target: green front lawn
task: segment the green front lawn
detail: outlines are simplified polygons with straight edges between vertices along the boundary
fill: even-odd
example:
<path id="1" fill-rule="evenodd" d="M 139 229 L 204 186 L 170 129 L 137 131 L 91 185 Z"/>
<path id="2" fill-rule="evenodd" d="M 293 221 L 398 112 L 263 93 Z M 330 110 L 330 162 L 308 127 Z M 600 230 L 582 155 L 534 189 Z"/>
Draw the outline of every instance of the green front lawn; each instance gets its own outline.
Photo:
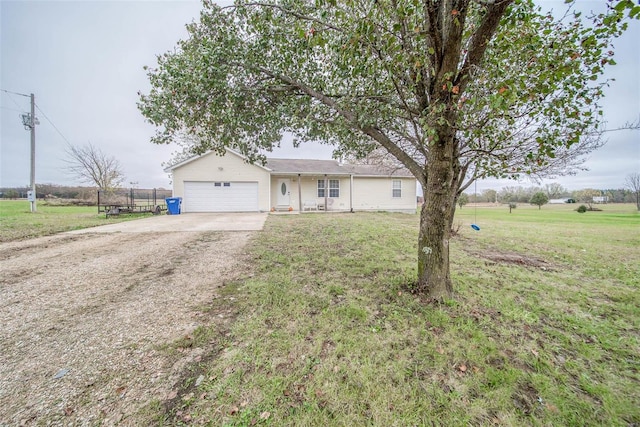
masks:
<path id="1" fill-rule="evenodd" d="M 457 298 L 442 306 L 433 306 L 410 292 L 416 273 L 418 216 L 376 213 L 269 216 L 265 230 L 252 241 L 245 278 L 222 289 L 221 296 L 206 308 L 214 320 L 209 327 L 199 328 L 187 344 L 205 349 L 202 360 L 186 371 L 176 399 L 154 406 L 156 424 L 351 426 L 468 425 L 639 425 L 640 413 L 640 215 L 625 206 L 606 205 L 603 212 L 576 213 L 572 205 L 545 206 L 541 209 L 520 205 L 511 215 L 506 207 L 474 209 L 471 205 L 458 212 L 461 233 L 451 241 L 452 272 Z M 481 226 L 479 233 L 468 227 L 472 222 Z M 179 341 L 173 348 L 188 345 Z"/>
<path id="2" fill-rule="evenodd" d="M 0 243 L 10 241 L 50 235 L 62 232 L 91 227 L 140 218 L 140 214 L 132 215 L 124 215 L 106 218 L 104 213 L 98 214 L 97 207 L 77 206 L 67 206 L 49 205 L 45 202 L 38 201 L 36 205 L 36 212 L 30 212 L 30 202 L 23 200 L 0 200 Z"/>

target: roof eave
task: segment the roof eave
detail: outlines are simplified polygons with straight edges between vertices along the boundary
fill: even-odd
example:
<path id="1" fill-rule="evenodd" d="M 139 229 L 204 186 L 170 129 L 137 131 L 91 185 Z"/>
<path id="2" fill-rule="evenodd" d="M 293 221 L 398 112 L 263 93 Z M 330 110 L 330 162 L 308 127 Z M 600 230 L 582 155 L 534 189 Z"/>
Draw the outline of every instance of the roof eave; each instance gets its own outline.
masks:
<path id="1" fill-rule="evenodd" d="M 285 172 L 271 170 L 271 175 L 280 175 L 303 176 L 325 176 L 323 175 L 332 176 L 349 176 L 352 174 L 345 172 L 341 173 L 325 172 Z"/>
<path id="2" fill-rule="evenodd" d="M 353 175 L 358 177 L 375 178 L 396 178 L 413 179 L 417 179 L 413 176 L 407 175 L 378 175 L 358 174 L 353 174 Z"/>
<path id="3" fill-rule="evenodd" d="M 170 166 L 164 169 L 165 173 L 170 173 L 174 170 L 187 164 L 191 162 L 199 159 L 203 157 L 212 154 L 216 154 L 212 150 L 208 150 L 208 151 L 202 154 L 191 157 L 176 164 Z M 230 148 L 225 147 L 226 152 L 229 152 L 243 159 L 243 160 L 247 160 L 247 157 L 236 151 Z M 253 163 L 248 163 L 261 168 L 269 172 L 273 172 L 267 167 L 259 164 Z"/>

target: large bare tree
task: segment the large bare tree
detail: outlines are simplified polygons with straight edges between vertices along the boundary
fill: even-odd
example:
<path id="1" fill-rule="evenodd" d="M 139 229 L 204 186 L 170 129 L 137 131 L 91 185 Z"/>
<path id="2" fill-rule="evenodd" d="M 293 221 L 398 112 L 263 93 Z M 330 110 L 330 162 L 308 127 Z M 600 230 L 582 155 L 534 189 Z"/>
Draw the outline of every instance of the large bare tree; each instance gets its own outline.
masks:
<path id="1" fill-rule="evenodd" d="M 105 154 L 101 150 L 90 143 L 83 146 L 78 146 L 68 145 L 66 151 L 67 156 L 65 160 L 67 164 L 67 171 L 82 182 L 95 185 L 101 190 L 105 191 L 109 191 L 120 186 L 124 180 L 124 175 L 120 163 L 115 157 Z"/>

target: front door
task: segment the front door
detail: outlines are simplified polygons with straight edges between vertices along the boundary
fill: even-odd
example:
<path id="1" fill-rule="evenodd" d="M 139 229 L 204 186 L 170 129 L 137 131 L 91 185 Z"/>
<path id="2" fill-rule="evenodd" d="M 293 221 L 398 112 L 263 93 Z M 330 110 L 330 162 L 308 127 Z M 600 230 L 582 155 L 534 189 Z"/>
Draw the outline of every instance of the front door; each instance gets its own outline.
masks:
<path id="1" fill-rule="evenodd" d="M 278 179 L 277 186 L 277 206 L 290 206 L 290 179 Z"/>

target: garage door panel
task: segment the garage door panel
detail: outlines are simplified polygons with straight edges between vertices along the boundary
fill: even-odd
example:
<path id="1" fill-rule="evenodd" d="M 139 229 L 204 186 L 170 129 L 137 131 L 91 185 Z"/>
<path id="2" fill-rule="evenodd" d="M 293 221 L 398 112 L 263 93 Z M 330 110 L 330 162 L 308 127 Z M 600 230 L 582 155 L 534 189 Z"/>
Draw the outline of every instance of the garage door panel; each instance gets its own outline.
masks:
<path id="1" fill-rule="evenodd" d="M 184 212 L 237 212 L 258 211 L 258 182 L 206 182 L 184 181 L 184 195 L 182 208 Z"/>

